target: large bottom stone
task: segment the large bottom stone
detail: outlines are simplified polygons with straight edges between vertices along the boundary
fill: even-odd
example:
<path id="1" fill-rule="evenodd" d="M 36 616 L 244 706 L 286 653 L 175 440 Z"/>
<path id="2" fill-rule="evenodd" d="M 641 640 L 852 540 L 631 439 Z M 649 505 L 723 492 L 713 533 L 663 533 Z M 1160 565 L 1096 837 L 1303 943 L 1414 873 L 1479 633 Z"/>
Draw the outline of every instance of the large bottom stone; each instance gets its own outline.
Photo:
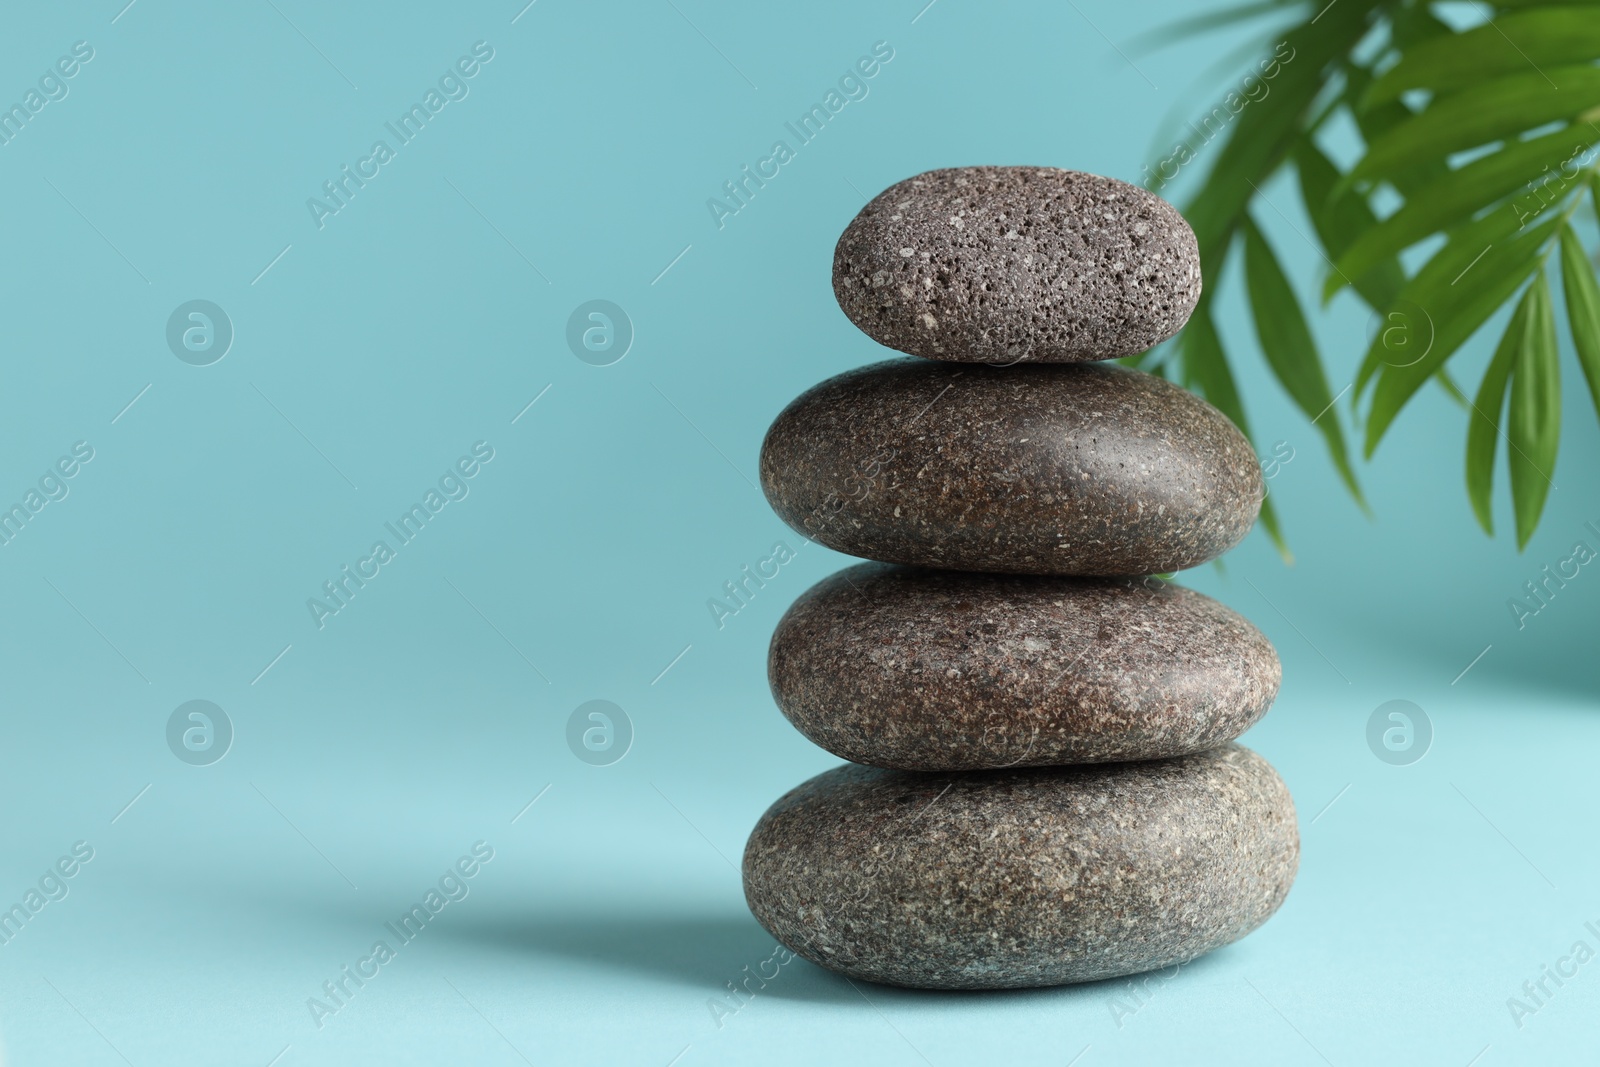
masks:
<path id="1" fill-rule="evenodd" d="M 854 978 L 917 988 L 982 989 L 1042 986 L 1110 978 L 1179 964 L 1239 939 L 1261 925 L 1283 902 L 1297 871 L 1299 844 L 1295 813 L 1289 791 L 1269 764 L 1250 750 L 1234 745 L 1162 762 L 931 775 L 850 765 L 821 774 L 786 794 L 760 819 L 744 851 L 743 874 L 747 902 L 758 921 L 787 947 L 811 961 Z"/>

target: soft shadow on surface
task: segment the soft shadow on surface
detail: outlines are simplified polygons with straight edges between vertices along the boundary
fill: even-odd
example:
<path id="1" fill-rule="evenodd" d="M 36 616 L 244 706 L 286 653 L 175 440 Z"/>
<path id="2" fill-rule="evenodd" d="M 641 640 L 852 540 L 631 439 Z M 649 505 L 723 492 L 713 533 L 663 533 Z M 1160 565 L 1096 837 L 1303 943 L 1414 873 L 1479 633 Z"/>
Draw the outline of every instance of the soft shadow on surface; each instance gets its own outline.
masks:
<path id="1" fill-rule="evenodd" d="M 439 928 L 440 940 L 453 940 L 565 962 L 610 968 L 718 991 L 744 978 L 746 965 L 755 973 L 773 954 L 777 942 L 748 915 L 688 914 L 634 915 L 586 911 L 522 917 L 478 917 Z M 854 995 L 842 980 L 797 958 L 782 968 L 782 976 L 768 983 L 763 994 L 789 987 L 805 999 L 838 1000 Z M 802 980 L 785 980 L 802 976 L 802 970 L 811 972 Z"/>
<path id="2" fill-rule="evenodd" d="M 618 915 L 613 912 L 575 911 L 526 917 L 478 917 L 438 928 L 440 938 L 539 958 L 555 963 L 583 963 L 718 993 L 756 973 L 773 974 L 775 940 L 747 914 L 703 914 Z M 965 1006 L 992 1008 L 1006 1004 L 1103 1004 L 1112 1018 L 1111 998 L 1124 996 L 1124 1006 L 1138 1004 L 1125 996 L 1131 982 L 1142 1001 L 1193 982 L 1215 981 L 1236 949 L 1229 946 L 1173 969 L 1069 986 L 1011 990 L 951 991 L 909 989 L 844 977 L 796 956 L 761 986 L 750 980 L 759 998 L 858 1006 L 864 1010 L 893 1005 L 898 1011 L 946 1011 Z"/>

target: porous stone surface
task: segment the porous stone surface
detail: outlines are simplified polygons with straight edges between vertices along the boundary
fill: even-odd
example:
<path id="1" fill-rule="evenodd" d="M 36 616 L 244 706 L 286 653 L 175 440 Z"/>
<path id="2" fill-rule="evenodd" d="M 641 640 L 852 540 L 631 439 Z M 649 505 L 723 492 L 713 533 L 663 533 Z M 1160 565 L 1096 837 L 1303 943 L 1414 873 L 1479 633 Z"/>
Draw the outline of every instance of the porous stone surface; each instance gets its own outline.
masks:
<path id="1" fill-rule="evenodd" d="M 822 966 L 865 980 L 919 988 L 984 989 L 1053 985 L 1109 978 L 1178 964 L 1241 938 L 1264 922 L 1283 902 L 1296 873 L 1300 843 L 1290 793 L 1265 759 L 1234 743 L 1209 752 L 1165 761 L 1063 768 L 930 774 L 847 765 L 819 775 L 786 794 L 762 816 L 747 845 L 742 865 L 746 899 L 757 920 L 789 949 Z"/>
<path id="2" fill-rule="evenodd" d="M 764 440 L 760 460 L 762 486 L 775 512 L 797 531 L 838 551 L 881 561 L 959 570 L 1064 575 L 1138 575 L 1176 571 L 1213 559 L 1245 538 L 1257 514 L 1265 489 L 1260 467 L 1246 439 L 1224 415 L 1194 395 L 1152 375 L 1111 364 L 964 366 L 901 358 L 844 373 L 809 389 L 779 414 Z"/>
<path id="3" fill-rule="evenodd" d="M 880 344 L 922 357 L 961 363 L 1076 362 L 1137 354 L 1176 333 L 1186 322 L 1201 294 L 1201 273 L 1196 235 L 1174 207 L 1149 192 L 1119 180 L 1055 168 L 982 166 L 933 170 L 898 183 L 872 199 L 848 225 L 834 250 L 833 285 L 839 304 L 851 321 Z"/>
<path id="4" fill-rule="evenodd" d="M 777 705 L 809 739 L 841 758 L 882 767 L 941 771 L 1140 760 L 1185 755 L 1209 749 L 1239 736 L 1267 712 L 1278 691 L 1282 669 L 1272 644 L 1244 618 L 1203 594 L 1152 578 L 1142 580 L 984 575 L 865 563 L 835 574 L 801 596 L 780 621 L 769 651 L 769 678 Z"/>

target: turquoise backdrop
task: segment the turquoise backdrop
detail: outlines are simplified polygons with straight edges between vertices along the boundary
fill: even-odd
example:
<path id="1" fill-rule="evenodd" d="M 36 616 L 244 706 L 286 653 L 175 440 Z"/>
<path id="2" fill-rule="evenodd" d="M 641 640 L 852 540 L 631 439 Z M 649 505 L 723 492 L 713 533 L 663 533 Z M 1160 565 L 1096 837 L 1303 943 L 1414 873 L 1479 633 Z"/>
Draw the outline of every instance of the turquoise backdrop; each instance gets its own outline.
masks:
<path id="1" fill-rule="evenodd" d="M 1053 164 L 1136 180 L 1171 151 L 1162 124 L 1204 112 L 1255 66 L 1231 30 L 1147 52 L 1134 39 L 1195 5 L 897 0 L 770 5 L 681 0 L 314 4 L 299 0 L 76 0 L 6 12 L 0 49 L 1 160 L 4 419 L 0 417 L 0 506 L 22 506 L 0 545 L 0 664 L 5 672 L 0 902 L 27 912 L 0 944 L 0 1044 L 7 1064 L 740 1063 L 1535 1063 L 1590 1056 L 1600 971 L 1571 961 L 1577 941 L 1600 950 L 1600 860 L 1593 845 L 1600 574 L 1585 568 L 1521 628 L 1506 602 L 1581 541 L 1600 548 L 1599 436 L 1568 352 L 1567 437 L 1543 526 L 1525 553 L 1476 529 L 1461 481 L 1465 418 L 1440 390 L 1424 392 L 1361 474 L 1373 513 L 1364 517 L 1338 484 L 1316 436 L 1266 375 L 1230 276 L 1223 316 L 1262 453 L 1293 454 L 1271 481 L 1296 559 L 1287 567 L 1258 531 L 1225 561 L 1183 577 L 1254 619 L 1281 649 L 1285 681 L 1276 709 L 1246 739 L 1277 765 L 1300 804 L 1304 863 L 1280 915 L 1248 939 L 1160 979 L 1001 995 L 933 995 L 849 984 L 800 960 L 739 1001 L 727 993 L 774 950 L 745 908 L 735 867 L 747 832 L 772 799 L 835 762 L 787 726 L 765 689 L 765 642 L 790 601 L 846 561 L 785 529 L 753 485 L 761 433 L 786 402 L 819 379 L 889 355 L 846 322 L 829 290 L 833 240 L 870 194 L 927 167 L 977 163 Z M 1305 292 L 1323 271 L 1293 182 L 1273 182 L 1257 218 Z M 1368 718 L 1388 700 L 1412 701 L 1432 725 L 1425 759 L 1393 766 L 1367 747 Z M 1314 322 L 1340 387 L 1349 380 L 1372 324 L 1346 294 Z M 794 559 L 720 627 L 707 601 L 782 543 Z M 785 128 L 837 86 L 846 102 L 808 143 Z M 1550 967 L 1572 972 L 1523 1014 L 1507 1006 Z M 745 166 L 778 172 L 736 205 L 723 190 Z M 391 928 L 433 889 L 438 908 L 406 941 Z M 1203 147 L 1169 192 L 1179 202 L 1219 143 Z M 1456 359 L 1471 383 L 1489 356 L 1481 337 Z"/>

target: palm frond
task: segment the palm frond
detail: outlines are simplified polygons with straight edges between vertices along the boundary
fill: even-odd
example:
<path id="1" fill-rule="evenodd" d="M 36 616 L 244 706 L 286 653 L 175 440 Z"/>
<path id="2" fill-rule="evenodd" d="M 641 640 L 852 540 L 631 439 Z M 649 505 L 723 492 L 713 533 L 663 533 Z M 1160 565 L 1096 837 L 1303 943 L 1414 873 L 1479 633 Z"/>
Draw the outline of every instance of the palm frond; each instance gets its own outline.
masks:
<path id="1" fill-rule="evenodd" d="M 1183 205 L 1199 240 L 1207 282 L 1220 278 L 1231 250 L 1242 246 L 1244 287 L 1261 354 L 1278 384 L 1317 430 L 1352 497 L 1365 507 L 1336 398 L 1348 391 L 1363 452 L 1370 457 L 1425 383 L 1435 381 L 1458 402 L 1467 421 L 1466 488 L 1477 521 L 1492 535 L 1493 468 L 1504 439 L 1518 548 L 1536 531 L 1551 484 L 1560 443 L 1561 351 L 1550 274 L 1558 264 L 1572 350 L 1600 417 L 1600 285 L 1592 252 L 1571 223 L 1578 209 L 1600 205 L 1600 2 L 1569 0 L 1495 0 L 1482 24 L 1457 30 L 1439 19 L 1425 0 L 1344 0 L 1334 5 L 1257 2 L 1197 15 L 1166 29 L 1187 34 L 1300 11 L 1300 21 L 1278 36 L 1294 57 L 1281 63 L 1269 94 L 1236 116 L 1219 150 L 1210 150 L 1198 191 Z M 1215 328 L 1216 285 L 1210 284 L 1186 333 L 1157 356 L 1166 372 L 1208 397 L 1249 433 L 1232 366 L 1239 360 Z M 1266 202 L 1261 189 L 1290 166 L 1327 269 L 1318 300 L 1297 291 L 1251 209 Z M 1346 291 L 1368 307 L 1379 325 L 1347 384 L 1328 372 L 1307 312 Z M 1513 307 L 1509 323 L 1470 400 L 1449 374 L 1451 362 L 1499 311 Z M 1342 114 L 1363 138 L 1359 157 L 1343 170 L 1318 142 L 1323 126 Z M 1262 523 L 1283 549 L 1279 516 L 1263 510 Z M 1381 201 L 1399 205 L 1380 216 Z"/>

